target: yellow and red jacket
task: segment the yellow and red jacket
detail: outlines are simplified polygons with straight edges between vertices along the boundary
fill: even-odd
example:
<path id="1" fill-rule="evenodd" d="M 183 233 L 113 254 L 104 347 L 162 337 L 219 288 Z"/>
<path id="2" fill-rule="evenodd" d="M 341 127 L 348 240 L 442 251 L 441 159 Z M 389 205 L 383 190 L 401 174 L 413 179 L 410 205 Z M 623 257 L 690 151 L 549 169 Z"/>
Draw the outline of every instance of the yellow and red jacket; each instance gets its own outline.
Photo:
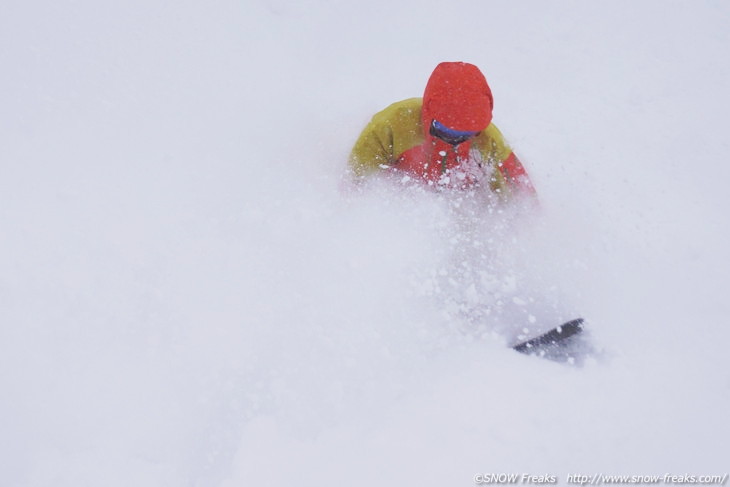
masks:
<path id="1" fill-rule="evenodd" d="M 465 189 L 472 186 L 488 184 L 494 192 L 506 195 L 517 192 L 534 194 L 534 189 L 524 168 L 495 125 L 491 121 L 491 93 L 482 75 L 475 66 L 464 63 L 441 63 L 429 79 L 423 98 L 413 98 L 397 102 L 376 114 L 362 132 L 353 149 L 349 161 L 351 170 L 358 179 L 380 171 L 396 172 L 431 185 L 439 185 Z M 430 134 L 429 130 L 433 120 L 446 121 L 453 129 L 479 131 L 477 136 L 458 145 L 453 146 Z M 462 74 L 465 67 L 472 70 L 467 73 L 480 76 L 483 84 L 482 93 L 468 93 L 453 81 L 453 71 Z M 489 110 L 474 111 L 480 100 L 473 102 L 475 97 L 481 97 L 482 105 L 487 105 Z M 468 78 L 463 85 L 469 86 Z M 453 68 L 450 74 L 447 68 Z M 454 91 L 455 84 L 459 91 Z"/>

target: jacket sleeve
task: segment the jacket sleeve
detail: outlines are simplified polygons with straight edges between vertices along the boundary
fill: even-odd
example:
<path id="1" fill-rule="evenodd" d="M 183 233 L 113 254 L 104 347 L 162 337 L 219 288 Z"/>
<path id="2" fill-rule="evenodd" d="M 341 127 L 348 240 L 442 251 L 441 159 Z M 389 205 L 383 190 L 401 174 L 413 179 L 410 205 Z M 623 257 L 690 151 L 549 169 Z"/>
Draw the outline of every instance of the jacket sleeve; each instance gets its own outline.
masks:
<path id="1" fill-rule="evenodd" d="M 522 194 L 535 194 L 536 192 L 534 187 L 524 167 L 513 151 L 510 151 L 509 156 L 498 165 L 499 169 L 508 185 L 513 189 Z"/>
<path id="2" fill-rule="evenodd" d="M 370 175 L 383 167 L 392 165 L 404 151 L 418 144 L 423 142 L 423 132 L 420 117 L 422 103 L 420 98 L 411 98 L 394 103 L 376 114 L 362 132 L 355 144 L 349 158 L 349 166 L 354 175 L 358 177 Z"/>
<path id="3" fill-rule="evenodd" d="M 480 137 L 479 147 L 485 160 L 491 165 L 494 172 L 493 181 L 500 190 L 512 193 L 536 195 L 535 189 L 524 167 L 495 125 L 491 124 Z"/>
<path id="4" fill-rule="evenodd" d="M 349 165 L 351 170 L 355 176 L 360 177 L 366 176 L 376 172 L 382 165 L 391 165 L 394 159 L 393 150 L 393 136 L 391 127 L 386 121 L 376 115 L 364 129 L 355 144 L 349 158 Z"/>

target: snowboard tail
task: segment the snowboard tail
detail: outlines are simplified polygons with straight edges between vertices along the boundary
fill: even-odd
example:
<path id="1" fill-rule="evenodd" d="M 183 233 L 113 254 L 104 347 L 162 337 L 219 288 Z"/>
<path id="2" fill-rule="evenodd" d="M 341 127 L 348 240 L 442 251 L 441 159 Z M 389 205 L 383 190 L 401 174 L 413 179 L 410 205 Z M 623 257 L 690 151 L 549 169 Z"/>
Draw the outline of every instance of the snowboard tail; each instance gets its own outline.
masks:
<path id="1" fill-rule="evenodd" d="M 567 322 L 550 330 L 543 334 L 513 346 L 512 348 L 518 352 L 528 354 L 539 353 L 540 351 L 550 349 L 564 344 L 567 339 L 576 335 L 583 331 L 584 320 L 581 317 Z"/>

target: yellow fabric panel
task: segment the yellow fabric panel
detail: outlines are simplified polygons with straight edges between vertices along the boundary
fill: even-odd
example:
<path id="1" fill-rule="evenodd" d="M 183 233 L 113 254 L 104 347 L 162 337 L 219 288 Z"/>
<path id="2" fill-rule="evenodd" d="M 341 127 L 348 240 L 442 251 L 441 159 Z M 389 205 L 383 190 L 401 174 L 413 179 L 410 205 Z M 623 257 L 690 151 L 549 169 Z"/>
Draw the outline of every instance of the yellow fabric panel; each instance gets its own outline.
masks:
<path id="1" fill-rule="evenodd" d="M 511 147 L 507 144 L 501 133 L 492 122 L 473 142 L 473 147 L 478 148 L 483 158 L 483 163 L 487 165 L 491 170 L 490 186 L 492 190 L 505 196 L 511 192 L 508 184 L 498 167 L 503 161 L 507 159 L 512 151 Z"/>
<path id="2" fill-rule="evenodd" d="M 362 132 L 354 146 L 349 159 L 350 168 L 356 176 L 363 177 L 378 171 L 381 165 L 391 166 L 403 152 L 417 145 L 422 144 L 425 140 L 421 117 L 422 98 L 412 98 L 394 103 L 376 114 Z M 507 184 L 498 168 L 499 164 L 509 156 L 511 149 L 504 139 L 501 133 L 493 123 L 472 141 L 472 147 L 479 149 L 483 163 L 491 168 L 490 187 L 495 191 L 506 195 L 509 191 Z"/>
<path id="3" fill-rule="evenodd" d="M 350 158 L 350 166 L 356 176 L 363 176 L 371 174 L 379 169 L 380 165 L 391 165 L 405 151 L 424 142 L 424 138 L 421 120 L 422 98 L 412 98 L 392 104 L 376 114 L 362 132 L 353 149 Z"/>
<path id="4" fill-rule="evenodd" d="M 485 159 L 491 163 L 500 162 L 506 160 L 509 155 L 512 151 L 511 147 L 507 144 L 503 136 L 497 127 L 492 123 L 476 138 L 473 143 L 480 151 Z"/>

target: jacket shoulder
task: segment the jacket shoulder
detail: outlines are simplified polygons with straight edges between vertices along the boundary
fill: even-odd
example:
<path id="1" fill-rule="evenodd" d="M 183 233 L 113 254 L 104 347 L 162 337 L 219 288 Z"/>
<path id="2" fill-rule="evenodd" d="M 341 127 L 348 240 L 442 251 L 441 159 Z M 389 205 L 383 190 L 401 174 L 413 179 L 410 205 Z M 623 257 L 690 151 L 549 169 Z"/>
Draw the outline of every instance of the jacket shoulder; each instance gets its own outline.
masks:
<path id="1" fill-rule="evenodd" d="M 492 122 L 477 138 L 476 141 L 477 146 L 487 160 L 493 163 L 497 163 L 506 159 L 512 151 L 512 150 L 497 127 Z"/>
<path id="2" fill-rule="evenodd" d="M 421 125 L 421 118 L 422 98 L 411 98 L 393 103 L 373 116 L 371 123 L 385 123 L 396 126 L 405 124 L 410 127 L 416 124 Z"/>
<path id="3" fill-rule="evenodd" d="M 422 142 L 424 138 L 422 129 L 421 116 L 422 98 L 410 98 L 392 104 L 375 114 L 362 132 L 352 151 L 350 158 L 350 165 L 356 175 L 364 175 L 377 170 L 379 166 L 392 164 L 403 152 Z"/>

